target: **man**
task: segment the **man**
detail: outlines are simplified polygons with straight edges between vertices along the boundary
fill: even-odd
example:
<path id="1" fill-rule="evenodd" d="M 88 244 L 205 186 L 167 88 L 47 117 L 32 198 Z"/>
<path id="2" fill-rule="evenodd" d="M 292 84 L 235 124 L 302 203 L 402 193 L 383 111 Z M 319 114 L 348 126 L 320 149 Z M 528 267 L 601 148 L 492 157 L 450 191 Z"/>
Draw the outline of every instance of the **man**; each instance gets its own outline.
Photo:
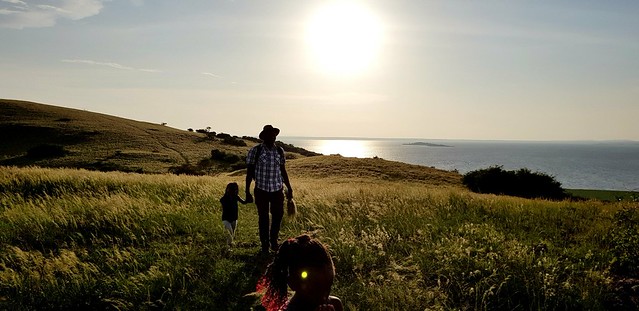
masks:
<path id="1" fill-rule="evenodd" d="M 250 192 L 250 187 L 252 180 L 255 180 L 255 186 L 254 191 L 259 220 L 259 234 L 262 248 L 262 252 L 268 252 L 270 243 L 270 249 L 277 252 L 278 246 L 278 238 L 281 222 L 284 212 L 284 201 L 283 184 L 288 188 L 287 197 L 293 199 L 293 192 L 285 166 L 285 160 L 284 151 L 279 147 L 275 145 L 276 138 L 280 130 L 270 125 L 265 125 L 259 136 L 263 143 L 255 146 L 249 150 L 247 157 L 246 196 L 247 202 L 252 202 L 253 198 Z M 272 217 L 269 230 L 269 211 Z"/>

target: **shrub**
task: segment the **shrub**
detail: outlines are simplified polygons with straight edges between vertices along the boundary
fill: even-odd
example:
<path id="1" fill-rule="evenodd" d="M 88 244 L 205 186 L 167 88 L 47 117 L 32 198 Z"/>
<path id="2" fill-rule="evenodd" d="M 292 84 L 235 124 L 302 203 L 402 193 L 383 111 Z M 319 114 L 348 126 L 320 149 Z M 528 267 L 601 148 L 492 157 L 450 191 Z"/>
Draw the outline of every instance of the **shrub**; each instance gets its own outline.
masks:
<path id="1" fill-rule="evenodd" d="M 240 139 L 233 137 L 226 137 L 225 139 L 224 137 L 223 143 L 234 146 L 247 146 L 246 142 L 245 142 L 241 139 Z"/>
<path id="2" fill-rule="evenodd" d="M 636 310 L 639 305 L 639 213 L 636 207 L 626 206 L 614 215 L 614 223 L 606 235 L 603 243 L 608 246 L 613 257 L 610 263 L 610 270 L 613 274 L 613 292 L 607 302 L 613 310 Z"/>
<path id="3" fill-rule="evenodd" d="M 242 139 L 250 141 L 254 143 L 260 143 L 263 141 L 259 139 L 254 137 L 248 136 L 242 136 Z"/>
<path id="4" fill-rule="evenodd" d="M 197 167 L 190 164 L 182 164 L 184 165 L 170 167 L 168 172 L 174 174 L 179 175 L 188 175 L 201 176 L 205 174 Z"/>
<path id="5" fill-rule="evenodd" d="M 103 172 L 114 172 L 118 171 L 123 172 L 131 172 L 136 171 L 133 169 L 116 163 L 108 162 L 99 161 L 83 166 L 83 168 L 90 170 L 95 170 Z"/>
<path id="6" fill-rule="evenodd" d="M 211 159 L 218 161 L 229 163 L 235 163 L 241 161 L 242 159 L 241 157 L 235 154 L 225 152 L 217 149 L 213 149 L 211 152 Z"/>
<path id="7" fill-rule="evenodd" d="M 615 222 L 608 234 L 607 239 L 614 257 L 612 264 L 612 271 L 619 275 L 636 278 L 639 277 L 639 213 L 636 208 L 624 208 L 615 214 L 614 218 Z"/>
<path id="8" fill-rule="evenodd" d="M 224 133 L 220 133 L 216 135 L 217 138 L 224 139 L 232 137 L 230 134 Z"/>
<path id="9" fill-rule="evenodd" d="M 27 151 L 27 157 L 34 159 L 38 159 L 53 158 L 65 156 L 68 152 L 64 148 L 63 146 L 57 145 L 46 144 L 42 144 L 32 148 Z"/>
<path id="10" fill-rule="evenodd" d="M 494 166 L 486 169 L 475 170 L 465 174 L 463 177 L 463 184 L 468 187 L 471 191 L 479 193 L 487 193 L 516 196 L 527 198 L 542 198 L 560 200 L 567 197 L 560 183 L 551 176 L 538 172 L 532 172 L 528 169 L 524 168 L 514 171 L 503 170 L 502 166 Z"/>

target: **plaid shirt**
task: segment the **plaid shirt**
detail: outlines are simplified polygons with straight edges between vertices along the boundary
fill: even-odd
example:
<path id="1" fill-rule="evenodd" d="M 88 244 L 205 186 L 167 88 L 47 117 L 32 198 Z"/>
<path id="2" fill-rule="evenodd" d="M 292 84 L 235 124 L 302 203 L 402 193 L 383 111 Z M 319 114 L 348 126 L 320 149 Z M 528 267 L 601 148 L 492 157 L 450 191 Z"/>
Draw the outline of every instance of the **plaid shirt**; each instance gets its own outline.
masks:
<path id="1" fill-rule="evenodd" d="M 255 165 L 255 187 L 268 192 L 275 192 L 283 189 L 283 183 L 280 166 L 285 164 L 285 157 L 280 156 L 280 154 L 277 149 L 277 146 L 271 149 L 262 144 L 261 147 L 260 158 L 256 160 L 257 147 L 261 145 L 255 146 L 249 150 L 247 157 L 247 165 Z"/>

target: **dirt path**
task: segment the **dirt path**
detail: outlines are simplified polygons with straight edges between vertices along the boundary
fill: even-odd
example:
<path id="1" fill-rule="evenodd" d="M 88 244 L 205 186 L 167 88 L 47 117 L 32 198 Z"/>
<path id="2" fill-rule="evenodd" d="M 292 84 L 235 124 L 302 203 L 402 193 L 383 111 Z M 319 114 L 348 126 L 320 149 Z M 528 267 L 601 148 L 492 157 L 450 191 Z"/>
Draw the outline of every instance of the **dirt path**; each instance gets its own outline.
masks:
<path id="1" fill-rule="evenodd" d="M 151 137 L 160 145 L 164 148 L 172 151 L 176 153 L 183 159 L 185 165 L 186 164 L 190 164 L 189 160 L 182 152 L 177 149 L 170 146 L 165 142 L 157 137 L 157 135 L 153 132 L 130 124 L 122 123 L 124 124 L 128 127 L 136 130 L 137 131 L 141 131 L 147 134 Z M 103 118 L 108 120 L 113 121 L 116 119 L 108 116 L 100 116 Z"/>

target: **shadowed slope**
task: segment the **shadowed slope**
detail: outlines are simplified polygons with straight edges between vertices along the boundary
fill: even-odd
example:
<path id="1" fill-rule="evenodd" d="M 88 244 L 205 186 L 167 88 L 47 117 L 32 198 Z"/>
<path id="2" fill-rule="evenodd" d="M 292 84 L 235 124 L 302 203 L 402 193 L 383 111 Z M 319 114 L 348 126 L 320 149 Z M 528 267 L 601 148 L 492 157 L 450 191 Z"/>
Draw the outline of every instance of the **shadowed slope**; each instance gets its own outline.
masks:
<path id="1" fill-rule="evenodd" d="M 21 166 L 32 165 L 51 167 L 77 167 L 106 170 L 140 171 L 158 173 L 164 173 L 172 166 L 198 162 L 202 159 L 210 156 L 211 149 L 216 148 L 240 155 L 244 154 L 248 148 L 224 145 L 219 141 L 208 140 L 204 134 L 180 130 L 158 124 L 136 121 L 98 113 L 15 100 L 0 100 L 0 142 L 3 147 L 0 151 L 0 164 Z M 35 160 L 24 157 L 26 150 L 45 143 L 63 146 L 70 153 L 65 157 Z"/>

